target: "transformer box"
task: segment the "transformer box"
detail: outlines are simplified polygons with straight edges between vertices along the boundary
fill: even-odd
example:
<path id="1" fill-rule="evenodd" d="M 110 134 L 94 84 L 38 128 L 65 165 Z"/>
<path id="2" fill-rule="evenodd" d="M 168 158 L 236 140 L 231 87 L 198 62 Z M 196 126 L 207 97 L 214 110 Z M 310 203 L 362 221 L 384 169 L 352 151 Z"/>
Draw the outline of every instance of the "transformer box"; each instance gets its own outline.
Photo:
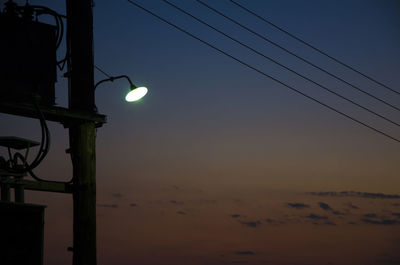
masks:
<path id="1" fill-rule="evenodd" d="M 56 27 L 51 25 L 33 21 L 28 21 L 22 18 L 16 17 L 10 17 L 0 13 L 0 102 L 32 103 L 32 96 L 36 97 L 40 105 L 51 106 L 55 104 L 55 87 L 57 66 L 56 51 Z"/>

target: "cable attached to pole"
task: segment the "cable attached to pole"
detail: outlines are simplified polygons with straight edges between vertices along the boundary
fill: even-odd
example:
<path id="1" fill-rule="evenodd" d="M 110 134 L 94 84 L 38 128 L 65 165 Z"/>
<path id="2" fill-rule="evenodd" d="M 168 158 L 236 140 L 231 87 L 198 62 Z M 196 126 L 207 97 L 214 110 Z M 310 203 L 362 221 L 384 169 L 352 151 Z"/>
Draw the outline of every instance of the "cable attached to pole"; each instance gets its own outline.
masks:
<path id="1" fill-rule="evenodd" d="M 272 76 L 241 60 L 209 43 L 210 42 L 205 41 L 191 33 L 167 20 L 131 0 L 127 0 L 127 2 L 133 5 L 151 15 L 155 17 L 161 21 L 171 26 L 189 36 L 192 38 L 197 40 L 224 55 L 245 66 L 250 69 L 255 71 L 264 76 L 278 83 L 299 94 L 327 108 L 355 122 L 398 143 L 400 143 L 400 139 L 394 137 L 386 133 L 353 117 L 317 99 L 295 88 Z"/>
<path id="2" fill-rule="evenodd" d="M 265 41 L 269 43 L 291 55 L 302 61 L 316 69 L 321 71 L 335 79 L 340 81 L 362 93 L 400 112 L 400 108 L 366 91 L 351 83 L 336 75 L 331 73 L 325 69 L 300 56 L 284 47 L 264 36 L 260 34 L 246 26 L 240 23 L 234 19 L 226 15 L 207 4 L 200 0 L 194 0 L 196 1 L 204 6 L 210 10 L 223 17 L 235 24 Z"/>
<path id="3" fill-rule="evenodd" d="M 161 0 L 164 2 L 173 7 L 179 11 L 185 14 L 206 26 L 210 28 L 231 40 L 246 48 L 268 60 L 278 65 L 288 71 L 304 79 L 313 84 L 318 86 L 326 91 L 366 111 L 374 115 L 399 127 L 400 127 L 400 124 L 372 110 L 344 96 L 337 92 L 336 92 L 329 88 L 294 70 L 284 65 L 276 60 L 253 48 L 247 45 L 231 36 L 216 28 L 207 23 L 167 0 Z"/>
<path id="4" fill-rule="evenodd" d="M 240 8 L 253 15 L 264 22 L 284 33 L 312 49 L 325 56 L 339 64 L 353 71 L 358 74 L 379 85 L 385 88 L 398 95 L 400 95 L 400 92 L 386 85 L 379 81 L 378 81 L 370 76 L 365 74 L 353 67 L 334 57 L 314 46 L 308 42 L 293 34 L 273 23 L 269 20 L 261 16 L 242 5 L 233 0 L 228 0 Z"/>

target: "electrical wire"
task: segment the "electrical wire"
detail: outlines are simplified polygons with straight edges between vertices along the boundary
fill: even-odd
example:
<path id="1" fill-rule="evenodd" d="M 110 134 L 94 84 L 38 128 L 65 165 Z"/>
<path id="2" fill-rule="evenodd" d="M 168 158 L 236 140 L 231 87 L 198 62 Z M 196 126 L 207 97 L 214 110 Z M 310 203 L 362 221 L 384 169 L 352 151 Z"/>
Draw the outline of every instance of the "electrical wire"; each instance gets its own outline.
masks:
<path id="1" fill-rule="evenodd" d="M 108 74 L 98 66 L 96 65 L 94 65 L 95 69 L 96 69 L 106 76 L 108 78 L 112 78 L 112 76 Z"/>
<path id="2" fill-rule="evenodd" d="M 13 159 L 13 163 L 16 165 L 19 159 L 23 162 L 24 168 L 20 169 L 17 170 L 18 173 L 24 173 L 34 169 L 36 167 L 37 167 L 47 154 L 48 152 L 50 143 L 49 142 L 50 138 L 50 134 L 43 116 L 36 102 L 36 100 L 34 100 L 34 105 L 39 114 L 39 118 L 41 127 L 41 140 L 39 150 L 36 156 L 33 161 L 29 164 L 25 159 L 25 158 L 21 153 L 17 152 L 14 154 Z M 11 158 L 10 150 L 9 154 Z"/>
<path id="3" fill-rule="evenodd" d="M 307 94 L 303 92 L 266 73 L 228 53 L 220 49 L 208 42 L 203 40 L 200 38 L 182 28 L 171 22 L 165 19 L 151 11 L 131 0 L 127 0 L 127 2 L 133 5 L 151 15 L 187 35 L 194 39 L 195 39 L 217 51 L 222 54 L 247 67 L 270 79 L 305 97 L 333 111 L 361 125 L 394 141 L 400 143 L 400 139 L 394 137 L 384 132 L 347 114 Z"/>
<path id="4" fill-rule="evenodd" d="M 29 6 L 32 7 L 35 11 L 37 16 L 40 15 L 44 14 L 51 15 L 55 19 L 56 25 L 56 50 L 60 47 L 64 34 L 64 27 L 63 18 L 66 18 L 66 16 L 62 15 L 51 9 L 45 6 L 37 5 L 33 5 Z M 69 52 L 67 48 L 65 55 L 63 59 L 59 61 L 58 60 L 56 65 L 61 72 L 64 68 L 69 56 Z"/>
<path id="5" fill-rule="evenodd" d="M 267 19 L 261 16 L 233 0 L 229 0 L 229 1 L 251 14 L 268 24 L 275 28 L 300 42 L 321 54 L 329 58 L 339 64 L 357 73 L 362 76 L 379 85 L 399 95 L 400 95 L 400 92 L 388 86 L 365 74 L 351 66 L 336 58 L 330 55 L 325 52 L 302 39 L 298 37 L 284 29 L 278 26 Z"/>
<path id="6" fill-rule="evenodd" d="M 233 23 L 239 26 L 258 37 L 280 49 L 293 56 L 315 68 L 336 79 L 350 86 L 360 92 L 371 97 L 380 102 L 400 112 L 400 108 L 368 92 L 349 82 L 336 75 L 331 73 L 323 68 L 300 56 L 293 52 L 287 49 L 275 42 L 245 26 L 234 19 L 226 15 L 207 4 L 200 0 L 194 0 L 196 1 L 219 15 L 227 19 Z"/>
<path id="7" fill-rule="evenodd" d="M 272 58 L 253 48 L 236 39 L 220 30 L 216 28 L 181 8 L 172 3 L 167 0 L 161 0 L 164 2 L 199 22 L 224 36 L 246 48 L 268 60 L 274 63 L 296 75 L 316 85 L 325 90 L 354 105 L 358 106 L 358 107 L 371 113 L 378 117 L 383 119 L 395 125 L 400 127 L 400 124 L 362 105 L 338 93 L 302 74 L 301 74 L 277 61 Z"/>
<path id="8" fill-rule="evenodd" d="M 45 6 L 37 5 L 30 5 L 36 12 L 38 15 L 45 14 L 52 15 L 56 22 L 56 29 L 57 27 L 56 36 L 56 48 L 57 50 L 62 41 L 64 33 L 64 27 L 62 19 L 62 15 L 59 14 L 55 11 Z M 39 14 L 37 13 L 39 10 Z"/>
<path id="9" fill-rule="evenodd" d="M 36 101 L 35 98 L 33 102 L 38 113 L 41 126 L 41 130 L 42 134 L 40 147 L 38 153 L 33 161 L 29 164 L 21 153 L 16 152 L 13 157 L 13 164 L 17 166 L 18 158 L 23 164 L 23 169 L 18 169 L 12 168 L 9 170 L 19 173 L 23 173 L 28 172 L 30 176 L 34 179 L 38 181 L 46 182 L 59 183 L 68 184 L 72 182 L 72 179 L 66 182 L 60 181 L 56 181 L 46 180 L 41 178 L 36 175 L 33 171 L 42 161 L 45 158 L 49 151 L 51 142 L 50 133 L 45 118 Z"/>

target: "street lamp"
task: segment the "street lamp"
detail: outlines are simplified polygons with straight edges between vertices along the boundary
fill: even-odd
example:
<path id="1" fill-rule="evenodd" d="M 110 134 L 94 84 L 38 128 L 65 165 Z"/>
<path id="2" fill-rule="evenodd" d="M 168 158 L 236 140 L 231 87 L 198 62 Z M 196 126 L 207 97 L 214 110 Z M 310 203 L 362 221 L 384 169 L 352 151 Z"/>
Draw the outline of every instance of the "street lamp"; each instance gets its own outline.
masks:
<path id="1" fill-rule="evenodd" d="M 147 94 L 148 90 L 146 87 L 136 87 L 132 82 L 128 76 L 124 75 L 120 75 L 120 76 L 111 77 L 100 81 L 95 84 L 94 88 L 96 91 L 97 86 L 101 84 L 102 83 L 109 81 L 113 82 L 114 80 L 123 78 L 127 79 L 130 85 L 130 90 L 125 97 L 125 100 L 128 102 L 132 102 L 137 101 L 144 97 Z"/>

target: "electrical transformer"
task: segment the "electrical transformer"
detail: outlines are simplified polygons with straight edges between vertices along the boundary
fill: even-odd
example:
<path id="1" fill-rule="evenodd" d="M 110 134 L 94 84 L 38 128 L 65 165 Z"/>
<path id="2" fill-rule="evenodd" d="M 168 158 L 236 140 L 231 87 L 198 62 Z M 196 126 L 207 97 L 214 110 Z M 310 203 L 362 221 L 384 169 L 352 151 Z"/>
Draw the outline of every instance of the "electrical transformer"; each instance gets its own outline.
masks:
<path id="1" fill-rule="evenodd" d="M 3 13 L 0 13 L 0 102 L 27 103 L 32 103 L 35 97 L 39 105 L 51 106 L 55 104 L 56 61 L 56 27 L 51 25 L 18 17 L 10 17 Z"/>

